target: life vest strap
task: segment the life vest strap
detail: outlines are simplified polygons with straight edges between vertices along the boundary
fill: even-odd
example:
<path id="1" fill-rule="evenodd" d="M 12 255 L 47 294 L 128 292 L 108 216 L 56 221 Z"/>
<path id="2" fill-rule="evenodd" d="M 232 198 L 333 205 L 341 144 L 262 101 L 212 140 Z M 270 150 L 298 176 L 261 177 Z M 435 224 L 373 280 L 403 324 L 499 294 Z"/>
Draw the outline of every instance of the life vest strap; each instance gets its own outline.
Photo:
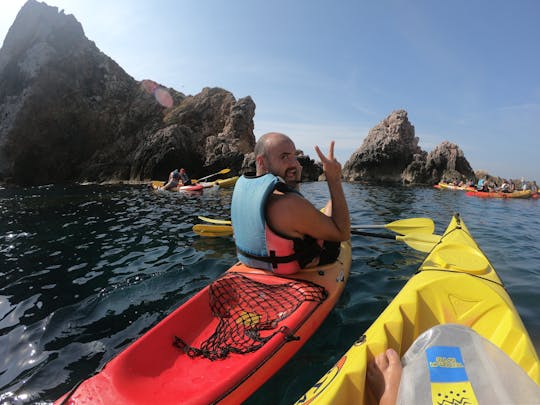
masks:
<path id="1" fill-rule="evenodd" d="M 267 263 L 271 263 L 273 268 L 277 268 L 279 264 L 285 263 L 289 263 L 296 260 L 300 257 L 300 254 L 296 253 L 290 255 L 284 256 L 276 256 L 275 251 L 270 251 L 268 256 L 261 256 L 252 254 L 245 251 L 237 247 L 237 251 L 243 255 L 249 258 L 261 261 Z"/>

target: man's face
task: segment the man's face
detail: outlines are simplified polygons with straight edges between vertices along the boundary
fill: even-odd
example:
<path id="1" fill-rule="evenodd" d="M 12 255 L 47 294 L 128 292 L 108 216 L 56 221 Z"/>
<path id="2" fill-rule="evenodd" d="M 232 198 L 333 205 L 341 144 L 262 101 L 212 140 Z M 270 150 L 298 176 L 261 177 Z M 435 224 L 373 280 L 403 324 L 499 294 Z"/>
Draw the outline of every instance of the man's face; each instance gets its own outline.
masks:
<path id="1" fill-rule="evenodd" d="M 290 187 L 296 188 L 301 179 L 301 174 L 302 168 L 297 159 L 296 154 L 296 149 L 294 144 L 290 139 L 284 138 L 279 138 L 271 141 L 267 146 L 264 161 L 265 169 L 272 174 L 282 177 Z"/>

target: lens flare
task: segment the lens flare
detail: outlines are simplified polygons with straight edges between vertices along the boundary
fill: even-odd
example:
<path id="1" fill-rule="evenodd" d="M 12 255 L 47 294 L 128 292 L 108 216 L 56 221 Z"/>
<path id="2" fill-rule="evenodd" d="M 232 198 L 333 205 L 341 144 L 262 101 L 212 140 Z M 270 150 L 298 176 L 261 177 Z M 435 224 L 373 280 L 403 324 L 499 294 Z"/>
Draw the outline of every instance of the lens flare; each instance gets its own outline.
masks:
<path id="1" fill-rule="evenodd" d="M 154 96 L 158 103 L 167 108 L 171 108 L 173 105 L 173 101 L 172 97 L 169 92 L 165 88 L 161 87 L 158 87 L 154 92 Z"/>
<path id="2" fill-rule="evenodd" d="M 145 91 L 149 94 L 153 94 L 157 102 L 164 107 L 169 108 L 173 107 L 173 100 L 168 90 L 162 87 L 154 81 L 150 80 L 142 80 L 141 85 Z"/>

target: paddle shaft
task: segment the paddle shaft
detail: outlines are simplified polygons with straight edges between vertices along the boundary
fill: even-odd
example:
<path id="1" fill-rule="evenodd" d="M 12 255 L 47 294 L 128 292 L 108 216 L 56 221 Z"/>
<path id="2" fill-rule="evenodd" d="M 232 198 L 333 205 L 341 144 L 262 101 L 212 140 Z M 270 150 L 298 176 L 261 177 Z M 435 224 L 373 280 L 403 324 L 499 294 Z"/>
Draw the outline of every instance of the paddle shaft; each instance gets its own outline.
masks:
<path id="1" fill-rule="evenodd" d="M 420 232 L 425 233 L 434 233 L 435 226 L 432 219 L 427 218 L 408 218 L 410 219 L 405 219 L 394 221 L 388 224 L 372 225 L 352 225 L 351 230 L 360 229 L 378 229 L 385 228 L 393 232 L 403 235 Z M 230 220 L 209 218 L 207 217 L 199 216 L 198 218 L 206 222 L 217 224 L 231 224 Z"/>
<path id="2" fill-rule="evenodd" d="M 396 237 L 392 235 L 382 234 L 367 232 L 360 231 L 352 228 L 351 233 L 354 234 L 363 236 L 367 236 L 383 238 L 394 240 L 396 240 Z"/>
<path id="3" fill-rule="evenodd" d="M 220 174 L 224 174 L 230 172 L 230 169 L 223 169 L 218 172 L 212 174 L 202 178 L 201 178 L 196 181 L 199 182 L 203 180 L 205 180 L 209 178 Z"/>
<path id="4" fill-rule="evenodd" d="M 369 229 L 380 228 L 384 228 L 387 226 L 385 225 L 351 225 L 351 229 Z"/>

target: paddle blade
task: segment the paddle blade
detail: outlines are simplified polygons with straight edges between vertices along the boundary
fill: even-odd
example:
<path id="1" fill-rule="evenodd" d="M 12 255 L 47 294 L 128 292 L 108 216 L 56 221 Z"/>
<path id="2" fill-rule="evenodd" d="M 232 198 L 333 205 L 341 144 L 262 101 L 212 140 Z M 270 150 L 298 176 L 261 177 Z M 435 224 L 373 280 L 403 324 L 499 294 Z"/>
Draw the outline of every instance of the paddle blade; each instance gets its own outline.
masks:
<path id="1" fill-rule="evenodd" d="M 232 226 L 226 225 L 215 225 L 197 224 L 193 226 L 192 230 L 199 235 L 202 236 L 220 237 L 231 236 L 233 232 Z"/>
<path id="2" fill-rule="evenodd" d="M 220 174 L 225 174 L 231 171 L 231 169 L 230 168 L 226 168 L 221 170 L 220 171 L 209 175 L 199 179 L 193 180 L 196 183 L 207 179 Z"/>
<path id="3" fill-rule="evenodd" d="M 231 225 L 231 221 L 230 220 L 220 219 L 215 219 L 203 216 L 198 216 L 198 219 L 210 223 L 222 225 Z"/>
<path id="4" fill-rule="evenodd" d="M 351 226 L 351 229 L 360 229 L 381 228 L 385 228 L 399 234 L 404 235 L 411 233 L 433 233 L 435 229 L 435 225 L 432 219 L 428 218 L 409 218 L 395 221 L 385 225 L 355 225 Z"/>
<path id="5" fill-rule="evenodd" d="M 431 218 L 409 218 L 395 221 L 386 225 L 385 228 L 390 230 L 396 233 L 404 235 L 411 233 L 418 233 L 433 234 L 435 228 L 435 224 Z"/>
<path id="6" fill-rule="evenodd" d="M 439 243 L 441 239 L 440 235 L 424 233 L 412 233 L 405 235 L 400 235 L 396 236 L 396 240 L 404 242 L 409 246 L 414 249 L 423 252 L 429 252 Z"/>

